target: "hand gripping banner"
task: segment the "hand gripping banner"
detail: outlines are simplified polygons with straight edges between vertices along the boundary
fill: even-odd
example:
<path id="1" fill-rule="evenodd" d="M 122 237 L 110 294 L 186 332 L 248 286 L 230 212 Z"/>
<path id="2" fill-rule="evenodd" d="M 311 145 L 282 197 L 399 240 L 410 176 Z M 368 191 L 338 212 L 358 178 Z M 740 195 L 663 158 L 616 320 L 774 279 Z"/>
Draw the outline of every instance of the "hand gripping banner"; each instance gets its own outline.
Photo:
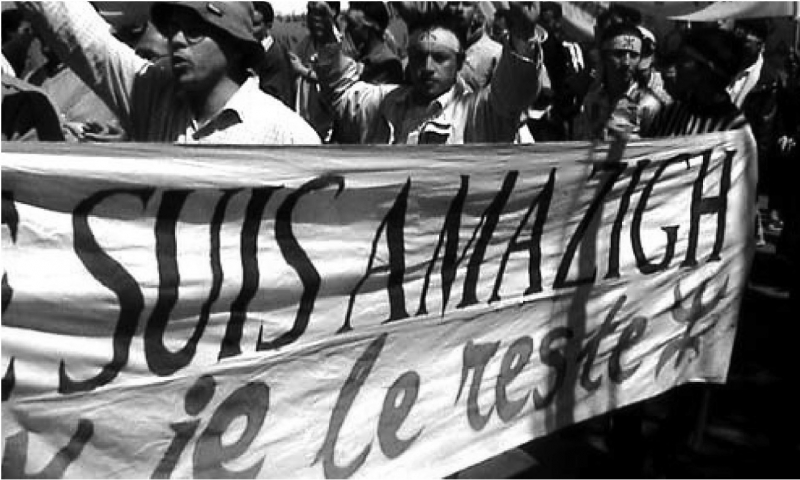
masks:
<path id="1" fill-rule="evenodd" d="M 512 147 L 475 146 L 420 148 L 187 148 L 147 145 L 3 145 L 2 186 L 2 427 L 3 475 L 88 478 L 249 477 L 319 478 L 447 475 L 562 427 L 653 396 L 688 381 L 725 382 L 741 300 L 752 252 L 755 173 L 753 135 L 743 131 L 629 144 L 624 150 L 573 143 Z"/>

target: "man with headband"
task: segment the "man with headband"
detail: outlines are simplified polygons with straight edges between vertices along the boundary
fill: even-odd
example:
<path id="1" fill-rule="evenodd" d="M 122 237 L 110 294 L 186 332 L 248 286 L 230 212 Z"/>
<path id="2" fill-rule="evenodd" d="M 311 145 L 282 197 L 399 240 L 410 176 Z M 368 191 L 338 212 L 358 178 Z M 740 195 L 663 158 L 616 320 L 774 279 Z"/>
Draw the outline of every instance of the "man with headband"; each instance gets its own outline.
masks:
<path id="1" fill-rule="evenodd" d="M 351 138 L 357 143 L 380 144 L 453 144 L 513 141 L 519 126 L 520 112 L 534 101 L 539 91 L 542 62 L 541 43 L 545 37 L 542 29 L 536 25 L 537 11 L 532 5 L 511 1 L 510 6 L 514 20 L 503 54 L 491 85 L 474 92 L 462 82 L 457 82 L 457 74 L 463 63 L 465 38 L 458 27 L 460 20 L 445 9 L 422 14 L 412 26 L 409 41 L 408 85 L 371 85 L 359 80 L 355 62 L 341 54 L 341 47 L 331 33 L 327 47 L 321 50 L 316 70 L 323 91 L 331 100 L 338 125 L 345 135 L 339 138 Z M 322 22 L 332 33 L 332 17 L 310 17 L 309 23 Z"/>
<path id="2" fill-rule="evenodd" d="M 591 87 L 574 122 L 572 136 L 575 140 L 606 140 L 638 138 L 641 130 L 648 127 L 653 118 L 663 105 L 648 88 L 638 82 L 636 74 L 641 57 L 643 44 L 642 34 L 636 26 L 626 23 L 613 25 L 604 31 L 601 40 L 602 75 Z"/>

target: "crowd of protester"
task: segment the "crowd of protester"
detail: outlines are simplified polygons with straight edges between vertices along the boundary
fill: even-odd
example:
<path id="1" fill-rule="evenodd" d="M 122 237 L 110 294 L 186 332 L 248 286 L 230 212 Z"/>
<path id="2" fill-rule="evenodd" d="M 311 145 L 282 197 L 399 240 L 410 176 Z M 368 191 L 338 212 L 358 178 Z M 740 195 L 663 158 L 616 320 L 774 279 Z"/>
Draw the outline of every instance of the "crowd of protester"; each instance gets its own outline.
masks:
<path id="1" fill-rule="evenodd" d="M 2 140 L 125 141 L 231 144 L 409 144 L 524 143 L 581 140 L 607 142 L 708 133 L 749 126 L 758 145 L 759 191 L 770 199 L 765 215 L 757 220 L 759 243 L 770 230 L 782 232 L 779 252 L 797 252 L 797 191 L 790 186 L 800 163 L 800 71 L 796 46 L 787 49 L 784 66 L 764 61 L 770 21 L 762 19 L 738 20 L 732 24 L 677 24 L 669 38 L 660 39 L 643 24 L 641 13 L 628 6 L 613 3 L 597 17 L 593 42 L 576 42 L 564 33 L 562 6 L 557 2 L 509 2 L 506 9 L 486 11 L 484 2 L 350 2 L 344 11 L 338 2 L 308 2 L 305 18 L 306 37 L 291 47 L 271 35 L 275 14 L 269 2 L 154 2 L 148 22 L 113 29 L 89 2 L 17 2 L 16 8 L 3 9 Z M 388 28 L 393 19 L 404 21 L 409 36 L 400 43 Z M 637 427 L 631 416 L 619 415 L 616 433 Z M 32 45 L 38 45 L 38 62 L 32 62 Z"/>

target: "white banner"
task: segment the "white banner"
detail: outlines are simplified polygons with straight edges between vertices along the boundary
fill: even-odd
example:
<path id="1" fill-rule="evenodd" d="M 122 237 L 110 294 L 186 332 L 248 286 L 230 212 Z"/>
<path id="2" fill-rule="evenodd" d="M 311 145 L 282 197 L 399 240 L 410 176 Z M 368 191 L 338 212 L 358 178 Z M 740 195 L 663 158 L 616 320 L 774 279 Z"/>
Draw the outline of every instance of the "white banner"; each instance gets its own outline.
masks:
<path id="1" fill-rule="evenodd" d="M 749 130 L 628 145 L 624 152 L 575 143 L 512 147 L 366 148 L 188 148 L 146 145 L 3 145 L 3 410 L 3 475 L 83 478 L 444 476 L 559 428 L 657 394 L 686 381 L 725 382 L 752 247 L 755 173 L 754 148 Z"/>

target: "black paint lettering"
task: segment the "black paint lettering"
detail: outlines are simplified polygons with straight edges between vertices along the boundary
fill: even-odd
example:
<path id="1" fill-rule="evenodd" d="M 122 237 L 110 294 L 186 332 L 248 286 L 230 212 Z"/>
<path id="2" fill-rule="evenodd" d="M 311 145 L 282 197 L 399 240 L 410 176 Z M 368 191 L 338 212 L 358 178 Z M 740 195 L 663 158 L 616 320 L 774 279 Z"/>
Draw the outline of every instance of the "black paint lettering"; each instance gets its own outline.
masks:
<path id="1" fill-rule="evenodd" d="M 16 244 L 17 238 L 18 227 L 19 221 L 19 215 L 17 211 L 12 191 L 2 191 L 2 221 L 2 225 L 8 226 L 12 242 Z M 7 274 L 4 269 L 2 280 L 2 290 L 1 294 L 2 308 L 2 313 L 5 313 L 11 302 L 14 292 L 8 280 Z"/>
<path id="2" fill-rule="evenodd" d="M 10 360 L 9 364 L 5 373 L 2 380 L 2 401 L 5 402 L 10 398 L 15 386 L 15 357 L 12 356 Z"/>
<path id="3" fill-rule="evenodd" d="M 704 153 L 701 168 L 693 188 L 691 208 L 691 219 L 688 248 L 685 260 L 681 263 L 681 267 L 692 267 L 697 265 L 696 254 L 699 237 L 701 215 L 717 215 L 717 227 L 713 249 L 707 261 L 719 261 L 722 248 L 725 239 L 727 208 L 727 198 L 731 183 L 731 175 L 733 160 L 737 151 L 726 151 L 721 173 L 719 196 L 703 198 L 703 191 L 704 181 L 707 175 L 712 153 L 710 150 Z"/>
<path id="4" fill-rule="evenodd" d="M 177 262 L 176 227 L 179 216 L 187 197 L 193 192 L 186 190 L 164 192 L 159 210 L 156 217 L 155 232 L 156 239 L 155 246 L 159 277 L 158 298 L 144 332 L 144 343 L 146 359 L 150 371 L 161 376 L 170 375 L 187 364 L 185 347 L 173 355 L 164 345 L 163 338 L 171 312 L 177 302 L 180 279 Z"/>
<path id="5" fill-rule="evenodd" d="M 556 168 L 552 168 L 548 181 L 543 189 L 536 197 L 529 207 L 517 229 L 510 239 L 508 246 L 502 257 L 499 269 L 492 294 L 489 300 L 489 304 L 500 300 L 499 292 L 511 252 L 528 250 L 528 267 L 529 285 L 523 294 L 528 295 L 542 291 L 541 260 L 541 240 L 543 231 L 554 189 Z M 528 221 L 535 207 L 538 211 L 531 231 L 530 240 L 521 242 L 517 240 Z"/>
<path id="6" fill-rule="evenodd" d="M 652 264 L 645 256 L 641 241 L 641 226 L 643 215 L 647 208 L 647 204 L 656 184 L 667 167 L 675 163 L 686 161 L 689 155 L 680 155 L 676 157 L 660 164 L 656 170 L 653 176 L 644 189 L 641 196 L 634 213 L 631 229 L 631 238 L 633 250 L 639 270 L 645 274 L 650 274 L 667 269 L 674 255 L 675 246 L 677 239 L 677 232 L 680 226 L 675 226 L 661 227 L 667 237 L 667 244 L 665 253 L 661 262 L 656 265 Z"/>
<path id="7" fill-rule="evenodd" d="M 59 450 L 53 458 L 41 471 L 30 474 L 25 473 L 25 467 L 27 460 L 29 433 L 25 430 L 19 432 L 6 439 L 2 463 L 2 477 L 23 479 L 32 478 L 63 478 L 67 469 L 80 455 L 94 433 L 94 427 L 91 421 L 80 418 L 76 431 L 66 446 Z"/>
<path id="8" fill-rule="evenodd" d="M 483 214 L 481 221 L 483 227 L 468 264 L 463 291 L 463 297 L 457 308 L 464 308 L 478 303 L 477 294 L 477 285 L 480 275 L 480 269 L 485 257 L 486 250 L 497 226 L 501 214 L 509 199 L 519 175 L 519 171 L 509 171 L 505 177 L 501 189 Z"/>
<path id="9" fill-rule="evenodd" d="M 403 279 L 405 272 L 405 248 L 404 233 L 406 213 L 411 182 L 409 178 L 386 216 L 381 223 L 374 237 L 366 271 L 364 275 L 359 281 L 351 292 L 344 324 L 336 333 L 342 333 L 352 330 L 351 318 L 356 296 L 367 279 L 373 274 L 389 271 L 389 276 L 387 289 L 389 294 L 390 316 L 386 323 L 409 317 L 405 305 L 405 294 L 403 288 Z M 389 253 L 389 266 L 373 267 L 378 247 L 378 243 L 385 229 L 386 231 L 387 242 Z"/>
<path id="10" fill-rule="evenodd" d="M 522 409 L 528 398 L 527 392 L 522 398 L 513 401 L 508 398 L 507 388 L 511 383 L 521 372 L 528 363 L 530 359 L 533 349 L 533 340 L 527 336 L 523 336 L 512 343 L 507 350 L 502 360 L 499 377 L 497 377 L 495 389 L 498 415 L 502 421 L 507 422 L 511 421 Z"/>
<path id="11" fill-rule="evenodd" d="M 262 341 L 263 326 L 259 331 L 258 340 L 256 350 L 264 350 L 275 349 L 293 342 L 303 334 L 307 328 L 321 283 L 321 279 L 317 270 L 297 240 L 292 229 L 292 214 L 296 205 L 300 198 L 309 193 L 335 185 L 337 189 L 335 196 L 340 195 L 344 188 L 344 178 L 340 176 L 323 176 L 306 183 L 288 196 L 276 212 L 275 233 L 280 250 L 287 262 L 297 273 L 303 285 L 303 289 L 294 323 L 291 330 L 281 335 L 273 341 Z"/>
<path id="12" fill-rule="evenodd" d="M 270 390 L 266 384 L 258 382 L 250 382 L 234 392 L 221 403 L 211 418 L 205 430 L 198 439 L 193 458 L 193 473 L 195 478 L 255 478 L 262 467 L 265 457 L 260 458 L 255 464 L 242 470 L 230 470 L 223 465 L 239 457 L 246 452 L 261 429 L 269 408 Z M 237 440 L 232 443 L 225 443 L 221 440 L 226 431 L 237 418 L 243 416 L 246 420 L 246 426 Z"/>
<path id="13" fill-rule="evenodd" d="M 170 478 L 179 459 L 200 424 L 200 420 L 190 420 L 171 424 L 170 427 L 174 433 L 172 441 L 150 478 L 159 479 Z M 196 416 L 207 406 L 214 394 L 216 387 L 216 383 L 213 377 L 209 375 L 204 375 L 188 390 L 185 399 L 185 411 L 192 416 Z"/>
<path id="14" fill-rule="evenodd" d="M 409 448 L 412 443 L 420 436 L 422 429 L 407 439 L 401 439 L 397 436 L 397 432 L 409 414 L 411 409 L 415 403 L 418 395 L 420 384 L 420 377 L 416 372 L 408 371 L 399 377 L 390 388 L 385 396 L 378 424 L 378 437 L 381 448 L 385 455 L 391 459 L 398 457 Z"/>
<path id="15" fill-rule="evenodd" d="M 469 371 L 473 369 L 473 375 L 469 390 L 467 402 L 467 414 L 469 423 L 473 430 L 478 431 L 483 429 L 491 416 L 495 406 L 491 406 L 487 414 L 481 414 L 478 402 L 478 397 L 480 392 L 480 388 L 486 366 L 491 358 L 497 351 L 500 343 L 499 341 L 485 344 L 475 344 L 470 339 L 464 347 L 463 356 L 463 362 L 461 379 L 458 392 L 456 398 L 456 404 L 460 397 L 467 379 Z"/>
<path id="16" fill-rule="evenodd" d="M 147 362 L 151 371 L 162 376 L 170 375 L 189 364 L 194 357 L 197 346 L 208 322 L 211 305 L 218 298 L 223 279 L 220 257 L 220 232 L 226 208 L 231 197 L 237 190 L 226 191 L 216 206 L 212 217 L 210 237 L 210 260 L 212 272 L 212 287 L 208 298 L 202 307 L 198 322 L 191 336 L 184 347 L 173 353 L 164 346 L 163 338 L 169 318 L 178 298 L 178 289 L 180 278 L 177 262 L 176 229 L 177 220 L 185 202 L 191 191 L 169 191 L 164 193 L 156 224 L 156 246 L 159 274 L 159 295 L 145 331 L 145 350 Z"/>
<path id="17" fill-rule="evenodd" d="M 371 442 L 349 463 L 342 466 L 337 465 L 335 457 L 336 444 L 342 427 L 355 399 L 375 364 L 386 342 L 388 335 L 384 333 L 371 342 L 364 352 L 357 360 L 340 392 L 332 413 L 325 439 L 312 464 L 316 464 L 321 458 L 323 462 L 323 470 L 326 478 L 348 478 L 359 469 L 366 459 L 371 449 Z"/>
<path id="18" fill-rule="evenodd" d="M 459 232 L 461 224 L 461 218 L 468 190 L 469 176 L 462 175 L 460 187 L 449 208 L 432 257 L 425 276 L 417 315 L 423 315 L 428 313 L 426 299 L 432 273 L 446 237 L 445 251 L 442 261 L 441 275 L 442 291 L 442 316 L 445 312 L 450 296 L 451 290 L 461 259 L 457 259 L 457 251 L 459 244 Z"/>
<path id="19" fill-rule="evenodd" d="M 620 278 L 619 265 L 620 241 L 622 228 L 625 216 L 629 208 L 631 198 L 640 180 L 642 172 L 651 162 L 648 160 L 643 160 L 638 162 L 636 167 L 633 173 L 629 184 L 620 200 L 620 206 L 612 228 L 611 238 L 611 242 L 609 250 L 609 264 L 607 273 L 605 279 Z"/>
<path id="20" fill-rule="evenodd" d="M 593 392 L 599 388 L 602 382 L 602 376 L 595 378 L 591 378 L 591 371 L 594 366 L 595 360 L 601 344 L 604 339 L 616 330 L 620 322 L 611 322 L 615 317 L 625 302 L 627 297 L 623 295 L 617 301 L 611 309 L 605 320 L 579 354 L 579 358 L 585 359 L 581 372 L 580 379 L 580 383 L 583 388 L 589 392 Z"/>
<path id="21" fill-rule="evenodd" d="M 152 474 L 151 478 L 156 479 L 165 479 L 170 478 L 180 456 L 195 433 L 200 423 L 200 420 L 191 420 L 182 422 L 169 424 L 174 433 L 172 441 Z"/>
<path id="22" fill-rule="evenodd" d="M 108 198 L 117 195 L 131 195 L 140 199 L 145 207 L 153 192 L 152 188 L 136 190 L 110 190 L 98 192 L 78 204 L 73 213 L 74 251 L 89 273 L 104 286 L 113 292 L 117 296 L 119 303 L 119 313 L 113 337 L 113 358 L 95 377 L 80 381 L 73 380 L 67 373 L 65 361 L 61 360 L 59 368 L 59 393 L 66 394 L 82 391 L 90 391 L 112 381 L 127 362 L 131 340 L 136 331 L 140 315 L 144 307 L 144 299 L 137 281 L 124 269 L 122 265 L 107 254 L 97 242 L 89 225 L 88 217 L 95 207 Z"/>
<path id="23" fill-rule="evenodd" d="M 552 403 L 558 391 L 562 388 L 566 378 L 568 363 L 566 352 L 567 342 L 573 338 L 574 332 L 569 327 L 557 327 L 547 333 L 544 337 L 540 345 L 539 352 L 540 361 L 544 364 L 554 368 L 555 370 L 555 376 L 552 387 L 546 395 L 541 394 L 537 387 L 533 391 L 533 398 L 535 410 L 544 409 Z M 559 348 L 552 345 L 563 340 L 563 345 Z"/>
<path id="24" fill-rule="evenodd" d="M 264 210 L 273 193 L 283 187 L 265 187 L 255 189 L 247 206 L 241 234 L 241 256 L 243 273 L 242 286 L 238 295 L 231 305 L 231 314 L 221 346 L 218 358 L 221 359 L 241 354 L 241 341 L 243 333 L 244 322 L 247 317 L 247 310 L 258 289 L 260 273 L 257 257 L 258 247 L 258 235 Z"/>
<path id="25" fill-rule="evenodd" d="M 597 213 L 604 202 L 605 198 L 612 189 L 616 181 L 626 168 L 627 164 L 623 162 L 610 162 L 595 166 L 595 170 L 609 173 L 607 181 L 601 185 L 596 196 L 593 200 L 570 240 L 556 274 L 553 286 L 555 288 L 565 288 L 588 284 L 592 284 L 595 280 L 598 268 L 594 265 L 591 275 L 573 280 L 567 280 L 569 269 L 579 245 L 583 239 Z"/>
<path id="26" fill-rule="evenodd" d="M 622 383 L 635 373 L 641 365 L 640 361 L 628 369 L 623 369 L 621 362 L 621 357 L 623 353 L 633 347 L 643 338 L 647 323 L 647 319 L 640 316 L 632 319 L 631 323 L 626 326 L 620 335 L 617 345 L 613 349 L 609 361 L 609 378 L 614 382 L 618 384 Z"/>

